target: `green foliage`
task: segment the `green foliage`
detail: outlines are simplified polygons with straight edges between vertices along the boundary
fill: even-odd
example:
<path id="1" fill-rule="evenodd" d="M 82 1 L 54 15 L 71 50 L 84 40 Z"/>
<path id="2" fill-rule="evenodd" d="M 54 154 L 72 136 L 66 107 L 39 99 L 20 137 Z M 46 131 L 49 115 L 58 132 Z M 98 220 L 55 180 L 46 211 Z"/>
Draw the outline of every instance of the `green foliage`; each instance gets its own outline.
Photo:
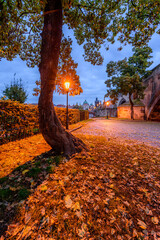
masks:
<path id="1" fill-rule="evenodd" d="M 26 189 L 27 188 L 23 188 L 19 190 L 18 193 L 18 199 L 21 200 L 26 199 L 30 194 L 30 190 Z"/>
<path id="2" fill-rule="evenodd" d="M 101 64 L 103 60 L 99 50 L 102 44 L 105 44 L 107 51 L 109 48 L 108 43 L 114 44 L 115 38 L 119 40 L 122 45 L 119 49 L 120 51 L 127 42 L 137 46 L 143 45 L 148 42 L 154 33 L 160 34 L 159 26 L 160 14 L 160 0 L 146 0 L 132 1 L 120 0 L 122 1 L 112 0 L 108 1 L 96 0 L 63 0 L 63 23 L 68 25 L 68 27 L 74 30 L 74 34 L 77 40 L 78 44 L 83 44 L 84 48 L 84 59 L 94 64 Z M 43 23 L 45 0 L 28 0 L 22 1 L 16 0 L 10 1 L 5 0 L 0 3 L 1 14 L 0 21 L 1 25 L 0 32 L 0 58 L 4 58 L 11 60 L 18 55 L 19 55 L 22 60 L 26 60 L 28 66 L 32 67 L 40 63 L 41 35 Z"/>
<path id="3" fill-rule="evenodd" d="M 13 101 L 19 101 L 20 103 L 24 103 L 26 100 L 28 96 L 26 90 L 25 91 L 24 87 L 22 83 L 22 79 L 21 78 L 16 80 L 15 77 L 16 74 L 14 74 L 14 78 L 13 83 L 11 82 L 10 86 L 6 86 L 4 91 L 3 92 L 4 95 L 9 99 Z"/>
<path id="4" fill-rule="evenodd" d="M 56 165 L 57 167 L 62 159 L 62 156 L 61 155 L 56 155 L 58 156 L 55 156 L 54 160 Z"/>
<path id="5" fill-rule="evenodd" d="M 40 56 L 39 53 L 41 44 L 41 40 L 40 34 L 42 30 L 43 22 L 42 13 L 45 5 L 45 1 L 37 0 L 31 0 L 33 1 L 27 0 L 23 1 L 15 0 L 11 1 L 5 0 L 1 1 L 0 8 L 0 26 L 1 24 L 0 33 L 0 58 L 6 58 L 7 60 L 11 60 L 18 55 L 19 55 L 22 60 L 26 60 L 28 66 L 32 67 L 38 64 L 40 60 Z"/>
<path id="6" fill-rule="evenodd" d="M 53 173 L 55 169 L 55 166 L 47 166 L 46 171 L 49 173 Z"/>
<path id="7" fill-rule="evenodd" d="M 143 94 L 144 88 L 142 81 L 143 77 L 147 77 L 145 76 L 151 71 L 146 71 L 146 69 L 153 63 L 147 60 L 151 58 L 150 54 L 152 52 L 151 48 L 147 47 L 142 47 L 144 48 L 133 48 L 133 55 L 127 60 L 126 58 L 117 62 L 112 61 L 107 64 L 107 66 L 106 72 L 108 73 L 108 77 L 112 77 L 105 82 L 108 88 L 106 96 L 111 98 L 113 103 L 115 103 L 118 99 L 119 94 L 127 95 L 132 96 L 132 94 L 135 94 L 137 98 L 143 98 Z"/>
<path id="8" fill-rule="evenodd" d="M 37 178 L 38 175 L 41 171 L 41 169 L 37 167 L 33 167 L 35 168 L 31 168 L 29 171 L 28 173 L 27 171 L 27 176 L 30 177 Z"/>
<path id="9" fill-rule="evenodd" d="M 76 109 L 83 110 L 83 109 L 82 105 L 78 105 L 78 103 L 72 107 L 74 108 L 72 109 Z"/>
<path id="10" fill-rule="evenodd" d="M 0 189 L 0 201 L 9 200 L 9 198 L 12 193 L 12 191 L 8 188 L 4 189 Z"/>

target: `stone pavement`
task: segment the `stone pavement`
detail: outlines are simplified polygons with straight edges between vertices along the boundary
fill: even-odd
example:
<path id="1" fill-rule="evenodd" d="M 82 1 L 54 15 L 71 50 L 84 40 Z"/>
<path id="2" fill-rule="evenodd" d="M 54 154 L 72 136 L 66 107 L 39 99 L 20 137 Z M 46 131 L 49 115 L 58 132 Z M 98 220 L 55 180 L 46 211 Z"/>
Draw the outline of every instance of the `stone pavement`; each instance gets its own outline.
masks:
<path id="1" fill-rule="evenodd" d="M 140 143 L 150 144 L 148 145 L 160 148 L 160 122 L 138 121 L 111 119 L 97 118 L 92 121 L 89 122 L 82 128 L 76 131 L 76 133 L 80 133 L 87 134 L 105 136 L 108 138 L 112 138 L 124 140 L 135 140 Z"/>

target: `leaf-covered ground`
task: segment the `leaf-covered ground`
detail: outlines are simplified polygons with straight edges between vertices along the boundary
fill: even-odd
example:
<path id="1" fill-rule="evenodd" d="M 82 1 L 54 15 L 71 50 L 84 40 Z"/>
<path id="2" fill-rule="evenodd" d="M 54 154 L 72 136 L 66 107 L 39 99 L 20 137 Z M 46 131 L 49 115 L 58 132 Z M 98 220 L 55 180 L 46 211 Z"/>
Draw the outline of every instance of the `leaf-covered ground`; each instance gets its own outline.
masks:
<path id="1" fill-rule="evenodd" d="M 87 135 L 78 135 L 88 146 L 90 150 L 88 153 L 83 152 L 76 155 L 68 161 L 60 156 L 52 156 L 50 152 L 34 157 L 33 153 L 29 146 L 25 151 L 29 151 L 31 158 L 26 161 L 24 156 L 19 158 L 18 163 L 20 165 L 20 158 L 22 161 L 21 165 L 12 172 L 7 171 L 7 159 L 2 163 L 8 176 L 1 178 L 1 198 L 0 202 L 3 215 L 0 223 L 3 225 L 3 235 L 0 239 L 41 239 L 45 240 L 58 239 L 87 239 L 91 240 L 114 239 L 118 240 L 125 239 L 141 239 L 156 240 L 160 239 L 160 227 L 159 222 L 160 188 L 159 175 L 160 153 L 158 149 L 144 145 L 131 144 L 113 140 L 102 137 Z M 40 134 L 36 136 L 43 150 L 49 148 L 43 140 Z M 34 137 L 25 139 L 25 144 L 27 147 L 27 141 L 34 143 Z M 21 146 L 23 150 L 23 145 L 22 140 L 15 143 L 17 147 Z M 16 166 L 9 159 L 12 169 Z"/>

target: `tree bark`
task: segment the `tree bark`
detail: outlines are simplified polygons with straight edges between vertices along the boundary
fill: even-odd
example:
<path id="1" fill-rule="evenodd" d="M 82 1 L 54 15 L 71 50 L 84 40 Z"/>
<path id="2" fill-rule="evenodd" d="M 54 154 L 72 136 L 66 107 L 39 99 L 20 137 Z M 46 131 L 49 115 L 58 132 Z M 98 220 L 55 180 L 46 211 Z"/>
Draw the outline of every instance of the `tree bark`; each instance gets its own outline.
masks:
<path id="1" fill-rule="evenodd" d="M 133 106 L 134 106 L 131 96 L 132 98 L 132 94 L 129 93 L 129 100 L 131 107 L 131 119 L 134 120 L 134 109 Z"/>
<path id="2" fill-rule="evenodd" d="M 48 144 L 52 147 L 56 154 L 63 154 L 66 156 L 70 156 L 75 153 L 81 151 L 84 147 L 86 150 L 85 144 L 79 139 L 75 137 L 70 133 L 66 132 L 60 121 L 56 115 L 53 103 L 53 92 L 55 88 L 55 82 L 57 71 L 60 49 L 61 40 L 62 36 L 62 7 L 61 0 L 47 0 L 44 15 L 44 25 L 42 35 L 41 60 L 39 67 L 41 78 L 41 91 L 38 104 L 39 112 L 40 129 L 44 138 Z"/>

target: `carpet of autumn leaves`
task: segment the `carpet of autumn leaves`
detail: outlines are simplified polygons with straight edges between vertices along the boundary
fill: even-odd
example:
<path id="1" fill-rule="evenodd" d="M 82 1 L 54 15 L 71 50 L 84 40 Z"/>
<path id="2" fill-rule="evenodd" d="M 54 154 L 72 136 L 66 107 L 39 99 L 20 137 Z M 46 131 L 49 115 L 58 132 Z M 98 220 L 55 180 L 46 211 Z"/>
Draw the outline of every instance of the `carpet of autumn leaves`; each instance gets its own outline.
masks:
<path id="1" fill-rule="evenodd" d="M 159 209 L 160 199 L 159 165 L 160 161 L 160 151 L 156 148 L 138 144 L 133 144 L 115 141 L 111 138 L 108 140 L 103 137 L 87 135 L 78 135 L 89 147 L 89 152 L 83 152 L 72 157 L 69 161 L 61 156 L 54 156 L 49 147 L 42 139 L 42 137 L 39 133 L 37 136 L 31 137 L 21 141 L 17 141 L 15 146 L 19 149 L 16 156 L 20 158 L 14 163 L 10 159 L 10 165 L 6 165 L 10 155 L 2 157 L 3 164 L 2 169 L 5 168 L 1 182 L 1 190 L 9 189 L 10 192 L 1 194 L 1 205 L 3 217 L 0 223 L 3 225 L 3 234 L 1 239 L 53 239 L 87 239 L 91 240 L 108 239 L 114 239 L 118 240 L 125 239 L 139 239 L 158 240 L 160 237 L 160 230 L 159 219 L 160 213 Z M 5 153 L 5 148 L 11 155 L 13 147 L 10 150 L 10 144 L 5 144 L 1 154 Z M 13 169 L 19 165 L 21 165 L 11 172 L 6 167 Z M 38 143 L 41 145 L 40 150 L 38 155 Z M 26 157 L 18 153 L 23 153 L 23 146 Z"/>

